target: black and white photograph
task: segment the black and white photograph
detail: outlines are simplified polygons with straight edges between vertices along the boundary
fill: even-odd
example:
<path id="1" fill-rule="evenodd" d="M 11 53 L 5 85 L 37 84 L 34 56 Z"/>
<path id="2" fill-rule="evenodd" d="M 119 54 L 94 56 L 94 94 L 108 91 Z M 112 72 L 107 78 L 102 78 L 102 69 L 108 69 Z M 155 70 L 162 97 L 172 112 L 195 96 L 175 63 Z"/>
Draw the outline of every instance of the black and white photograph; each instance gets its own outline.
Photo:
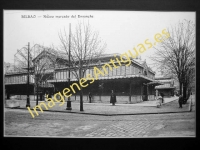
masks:
<path id="1" fill-rule="evenodd" d="M 196 11 L 153 11 L 115 10 L 20 10 L 9 9 L 11 10 L 3 10 L 3 93 L 4 137 L 33 137 L 64 138 L 149 138 L 172 137 L 196 137 Z"/>

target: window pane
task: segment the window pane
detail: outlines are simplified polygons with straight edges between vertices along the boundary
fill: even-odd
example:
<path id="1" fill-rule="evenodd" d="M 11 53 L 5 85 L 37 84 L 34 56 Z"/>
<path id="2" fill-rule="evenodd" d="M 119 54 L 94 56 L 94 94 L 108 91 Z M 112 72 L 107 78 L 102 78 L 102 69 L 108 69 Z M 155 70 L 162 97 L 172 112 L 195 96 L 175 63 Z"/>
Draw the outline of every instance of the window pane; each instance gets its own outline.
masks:
<path id="1" fill-rule="evenodd" d="M 131 74 L 135 74 L 135 67 L 133 66 L 131 66 Z"/>
<path id="2" fill-rule="evenodd" d="M 130 70 L 131 66 L 126 66 L 126 74 L 130 75 L 128 74 L 130 74 Z"/>
<path id="3" fill-rule="evenodd" d="M 125 75 L 126 74 L 126 70 L 125 66 L 122 66 L 121 69 L 121 75 Z"/>
<path id="4" fill-rule="evenodd" d="M 63 71 L 60 72 L 61 76 L 61 79 L 63 79 Z"/>
<path id="5" fill-rule="evenodd" d="M 66 79 L 66 69 L 63 73 L 63 79 Z"/>
<path id="6" fill-rule="evenodd" d="M 120 75 L 121 71 L 120 73 L 121 69 L 121 67 L 119 65 L 117 69 L 116 68 L 117 72 L 117 75 Z"/>
<path id="7" fill-rule="evenodd" d="M 113 76 L 116 76 L 116 68 L 113 67 Z"/>

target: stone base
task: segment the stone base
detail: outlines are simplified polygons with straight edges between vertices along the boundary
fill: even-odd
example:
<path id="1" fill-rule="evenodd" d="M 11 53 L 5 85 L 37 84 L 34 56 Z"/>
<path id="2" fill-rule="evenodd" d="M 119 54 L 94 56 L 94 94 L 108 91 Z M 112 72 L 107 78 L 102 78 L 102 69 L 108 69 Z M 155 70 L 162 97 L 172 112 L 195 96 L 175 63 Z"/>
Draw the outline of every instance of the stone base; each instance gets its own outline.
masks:
<path id="1" fill-rule="evenodd" d="M 5 107 L 12 108 L 20 107 L 20 105 L 18 101 L 12 100 L 6 100 Z"/>

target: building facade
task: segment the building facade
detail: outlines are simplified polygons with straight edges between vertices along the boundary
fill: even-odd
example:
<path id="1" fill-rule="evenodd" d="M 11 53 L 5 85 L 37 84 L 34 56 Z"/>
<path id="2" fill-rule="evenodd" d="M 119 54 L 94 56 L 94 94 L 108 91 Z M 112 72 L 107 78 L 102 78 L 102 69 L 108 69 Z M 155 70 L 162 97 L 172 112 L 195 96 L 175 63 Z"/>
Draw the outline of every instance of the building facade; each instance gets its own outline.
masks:
<path id="1" fill-rule="evenodd" d="M 131 59 L 131 62 L 129 66 L 122 62 L 121 61 L 121 65 L 116 68 L 112 66 L 112 70 L 107 67 L 106 69 L 107 73 L 104 76 L 100 75 L 98 79 L 88 86 L 82 89 L 83 93 L 83 102 L 89 102 L 88 93 L 90 92 L 92 95 L 92 102 L 98 102 L 109 103 L 110 99 L 111 90 L 114 90 L 117 96 L 117 103 L 137 103 L 143 101 L 150 100 L 154 100 L 155 90 L 155 86 L 159 84 L 155 80 L 155 73 L 148 66 L 146 62 L 138 58 L 135 59 Z M 49 53 L 42 52 L 33 60 L 33 64 L 37 64 L 37 62 L 43 62 L 48 60 L 49 67 L 44 68 L 43 74 L 44 72 L 42 83 L 39 84 L 40 88 L 40 92 L 43 96 L 46 93 L 51 93 L 52 95 L 56 92 L 61 91 L 65 88 L 69 87 L 72 83 L 77 83 L 78 81 L 73 72 L 74 69 L 68 67 L 68 59 L 63 57 L 57 61 L 58 57 Z M 27 91 L 22 89 L 26 89 L 27 85 L 27 73 L 9 73 L 11 74 L 5 73 L 5 86 L 6 92 L 10 94 L 21 95 L 25 96 Z M 98 58 L 98 63 L 90 64 L 87 68 L 85 72 L 84 77 L 89 73 L 94 78 L 94 66 L 98 67 L 101 71 L 103 66 L 107 63 L 113 58 L 114 54 L 105 54 Z M 32 95 L 35 95 L 37 91 L 35 88 L 36 77 L 36 73 L 30 75 L 30 86 L 29 90 Z M 73 101 L 79 101 L 79 89 L 78 91 L 69 98 Z M 68 77 L 69 71 L 70 69 L 70 82 L 68 82 Z M 21 89 L 20 91 L 15 89 Z M 38 65 L 33 65 L 36 67 Z"/>

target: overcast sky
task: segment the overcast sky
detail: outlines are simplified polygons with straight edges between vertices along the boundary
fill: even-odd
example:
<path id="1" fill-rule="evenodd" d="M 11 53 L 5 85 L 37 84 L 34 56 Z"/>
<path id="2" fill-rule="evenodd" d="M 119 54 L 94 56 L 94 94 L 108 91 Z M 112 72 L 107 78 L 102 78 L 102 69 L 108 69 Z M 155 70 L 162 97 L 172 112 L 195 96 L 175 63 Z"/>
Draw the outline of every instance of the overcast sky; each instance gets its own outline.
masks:
<path id="1" fill-rule="evenodd" d="M 193 21 L 195 24 L 195 12 L 170 12 L 136 11 L 74 11 L 76 10 L 62 11 L 60 10 L 56 11 L 36 10 L 38 11 L 22 10 L 4 10 L 4 61 L 14 63 L 14 55 L 17 51 L 17 49 L 20 49 L 25 46 L 30 42 L 30 46 L 33 46 L 35 44 L 40 44 L 48 47 L 53 44 L 54 46 L 58 46 L 60 43 L 58 35 L 59 31 L 64 29 L 68 30 L 70 22 L 73 31 L 78 21 L 88 21 L 92 27 L 92 29 L 98 31 L 100 36 L 107 44 L 106 53 L 123 53 L 136 47 L 138 44 L 143 43 L 147 39 L 154 41 L 154 35 L 157 33 L 161 33 L 163 29 L 166 29 L 172 26 L 174 26 L 179 22 L 185 19 Z M 153 51 L 153 48 L 149 49 L 141 55 L 142 59 L 146 59 L 147 64 L 152 62 L 146 57 L 151 55 Z M 79 15 L 83 16 L 88 15 L 94 16 L 88 19 L 78 18 L 78 14 Z M 36 15 L 36 18 L 22 18 L 22 15 Z M 66 16 L 67 14 L 70 18 L 55 18 L 55 16 Z M 54 18 L 44 18 L 44 15 L 54 16 Z M 76 15 L 76 18 L 71 18 L 72 15 Z"/>

